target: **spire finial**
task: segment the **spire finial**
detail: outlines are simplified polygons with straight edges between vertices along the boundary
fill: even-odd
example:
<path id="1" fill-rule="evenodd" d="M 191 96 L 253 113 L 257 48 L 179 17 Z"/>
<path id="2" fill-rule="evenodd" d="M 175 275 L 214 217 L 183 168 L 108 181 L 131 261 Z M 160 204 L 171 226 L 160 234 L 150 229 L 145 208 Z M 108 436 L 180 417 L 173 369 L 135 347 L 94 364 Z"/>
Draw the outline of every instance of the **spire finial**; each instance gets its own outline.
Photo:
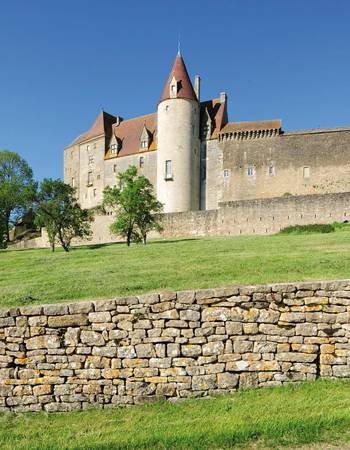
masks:
<path id="1" fill-rule="evenodd" d="M 180 55 L 181 55 L 181 45 L 180 32 L 178 32 L 178 50 L 177 54 Z"/>

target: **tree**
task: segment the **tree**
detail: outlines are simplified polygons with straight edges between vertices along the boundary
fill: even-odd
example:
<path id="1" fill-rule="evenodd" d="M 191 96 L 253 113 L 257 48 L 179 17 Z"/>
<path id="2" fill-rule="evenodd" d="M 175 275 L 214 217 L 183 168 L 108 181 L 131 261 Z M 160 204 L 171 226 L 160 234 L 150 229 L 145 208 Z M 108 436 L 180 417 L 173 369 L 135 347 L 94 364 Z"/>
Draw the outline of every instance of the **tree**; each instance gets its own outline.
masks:
<path id="1" fill-rule="evenodd" d="M 127 170 L 119 174 L 117 186 L 111 187 L 106 187 L 103 192 L 103 208 L 110 207 L 116 212 L 116 220 L 111 226 L 111 231 L 116 234 L 125 237 L 128 245 L 132 242 L 139 242 L 143 241 L 146 244 L 148 232 L 154 229 L 161 231 L 161 227 L 157 219 L 156 214 L 162 212 L 162 205 L 156 198 L 153 191 L 153 186 L 146 177 L 137 175 L 137 168 L 134 166 L 130 166 Z"/>
<path id="2" fill-rule="evenodd" d="M 45 227 L 47 232 L 52 251 L 54 251 L 56 241 L 58 241 L 66 252 L 70 251 L 71 242 L 74 237 L 86 238 L 91 235 L 92 212 L 81 208 L 75 197 L 76 189 L 66 184 L 60 180 L 44 179 L 40 185 L 40 189 L 37 195 L 36 202 L 36 223 L 40 226 Z"/>
<path id="3" fill-rule="evenodd" d="M 17 153 L 8 151 L 0 151 L 0 214 L 4 223 L 5 229 L 6 241 L 9 241 L 9 235 L 10 225 L 15 222 L 31 206 L 36 190 L 36 184 L 33 180 L 33 175 L 32 170 L 26 161 L 20 157 Z"/>

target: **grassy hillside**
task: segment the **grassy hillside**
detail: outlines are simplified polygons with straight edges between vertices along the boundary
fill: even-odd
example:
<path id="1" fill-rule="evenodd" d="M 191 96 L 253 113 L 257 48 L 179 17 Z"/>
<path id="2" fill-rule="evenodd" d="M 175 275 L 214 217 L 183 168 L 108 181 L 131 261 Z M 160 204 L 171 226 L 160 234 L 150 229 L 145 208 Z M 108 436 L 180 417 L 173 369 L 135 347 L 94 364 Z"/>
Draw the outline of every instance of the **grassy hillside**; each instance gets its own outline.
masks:
<path id="1" fill-rule="evenodd" d="M 322 381 L 310 383 L 258 390 L 244 391 L 228 396 L 204 400 L 188 400 L 174 404 L 165 403 L 104 410 L 97 410 L 60 414 L 0 414 L 0 446 L 3 450 L 74 449 L 84 450 L 131 449 L 214 449 L 238 448 L 242 449 L 291 448 L 301 445 L 316 443 L 313 449 L 338 448 L 345 448 L 345 444 L 350 442 L 350 381 Z"/>
<path id="2" fill-rule="evenodd" d="M 264 236 L 225 237 L 156 241 L 150 242 L 147 246 L 134 245 L 129 248 L 124 244 L 75 248 L 68 254 L 60 250 L 53 254 L 48 249 L 40 250 L 0 251 L 0 307 L 37 303 L 57 302 L 79 299 L 105 298 L 154 291 L 212 287 L 236 283 L 248 284 L 305 280 L 346 278 L 350 277 L 350 232 L 348 227 L 328 234 L 295 234 Z"/>

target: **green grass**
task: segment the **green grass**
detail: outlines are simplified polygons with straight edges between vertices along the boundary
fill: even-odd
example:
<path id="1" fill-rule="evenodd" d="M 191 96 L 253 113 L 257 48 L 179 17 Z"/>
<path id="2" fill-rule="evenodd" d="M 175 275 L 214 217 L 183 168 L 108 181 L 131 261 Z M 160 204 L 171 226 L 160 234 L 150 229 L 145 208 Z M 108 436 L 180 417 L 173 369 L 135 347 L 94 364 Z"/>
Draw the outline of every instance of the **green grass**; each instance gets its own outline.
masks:
<path id="1" fill-rule="evenodd" d="M 344 444 L 350 441 L 350 381 L 330 381 L 320 380 L 304 384 L 239 392 L 230 396 L 204 400 L 188 400 L 175 404 L 161 403 L 124 408 L 101 410 L 88 410 L 83 412 L 46 414 L 42 413 L 17 414 L 9 413 L 0 415 L 0 446 L 3 450 L 60 449 L 90 450 L 125 449 L 184 449 L 271 448 L 292 447 L 314 443 L 318 443 L 317 448 L 328 448 L 325 443 Z"/>
<path id="2" fill-rule="evenodd" d="M 335 222 L 331 224 L 317 224 L 301 225 L 289 226 L 281 230 L 279 234 L 299 234 L 320 233 L 331 233 L 340 230 L 345 229 L 349 229 L 350 225 L 346 223 Z"/>
<path id="3" fill-rule="evenodd" d="M 231 284 L 247 284 L 325 279 L 350 278 L 350 229 L 346 227 L 327 234 L 287 235 L 226 237 L 216 237 L 154 241 L 145 246 L 141 245 L 133 245 L 129 248 L 124 244 L 75 248 L 68 254 L 60 250 L 52 254 L 49 249 L 9 251 L 0 251 L 0 306 L 5 307 L 83 299 L 107 298 L 155 291 L 213 287 Z"/>

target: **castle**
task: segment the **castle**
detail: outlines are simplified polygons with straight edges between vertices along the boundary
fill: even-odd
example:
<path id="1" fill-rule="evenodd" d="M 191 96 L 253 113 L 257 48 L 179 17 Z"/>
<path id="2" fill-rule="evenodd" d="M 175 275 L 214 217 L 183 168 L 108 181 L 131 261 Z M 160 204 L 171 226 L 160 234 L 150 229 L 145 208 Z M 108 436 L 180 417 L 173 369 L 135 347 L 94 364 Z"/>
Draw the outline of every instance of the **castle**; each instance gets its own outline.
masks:
<path id="1" fill-rule="evenodd" d="M 116 175 L 131 165 L 138 167 L 139 173 L 149 178 L 155 188 L 158 198 L 164 205 L 164 212 L 168 213 L 200 210 L 215 210 L 230 202 L 291 196 L 348 192 L 350 188 L 350 128 L 319 129 L 284 132 L 279 119 L 249 122 L 229 122 L 227 112 L 227 95 L 222 92 L 218 98 L 205 101 L 200 100 L 200 77 L 196 76 L 193 85 L 188 74 L 183 57 L 178 53 L 164 87 L 155 113 L 126 120 L 103 111 L 99 114 L 91 128 L 77 138 L 64 150 L 64 180 L 77 188 L 80 204 L 87 209 L 101 203 L 103 188 L 116 183 Z"/>

